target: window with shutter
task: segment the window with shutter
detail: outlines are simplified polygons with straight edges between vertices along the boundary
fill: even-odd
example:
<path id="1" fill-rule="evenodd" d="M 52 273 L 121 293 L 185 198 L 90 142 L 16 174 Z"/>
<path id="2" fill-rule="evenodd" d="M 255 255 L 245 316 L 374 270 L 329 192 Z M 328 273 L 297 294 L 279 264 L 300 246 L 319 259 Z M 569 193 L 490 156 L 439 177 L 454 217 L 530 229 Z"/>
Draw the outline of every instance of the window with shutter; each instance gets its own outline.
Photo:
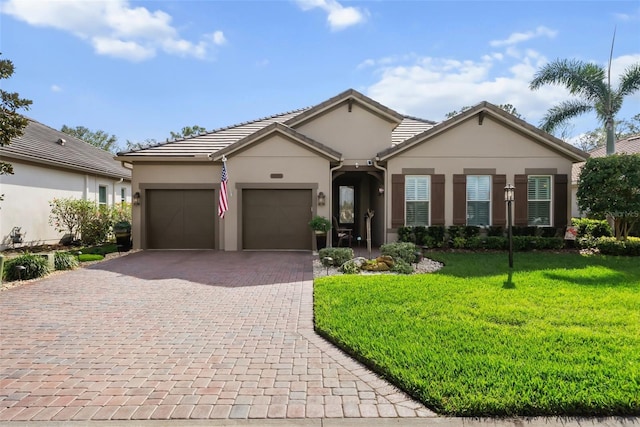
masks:
<path id="1" fill-rule="evenodd" d="M 491 176 L 487 175 L 470 175 L 466 177 L 467 200 L 467 224 L 474 226 L 486 226 L 490 225 L 491 211 Z"/>
<path id="2" fill-rule="evenodd" d="M 527 218 L 529 226 L 551 226 L 551 176 L 528 176 L 527 197 L 528 202 L 527 209 Z"/>
<path id="3" fill-rule="evenodd" d="M 430 181 L 430 176 L 406 176 L 405 181 L 405 226 L 429 226 L 429 221 Z"/>

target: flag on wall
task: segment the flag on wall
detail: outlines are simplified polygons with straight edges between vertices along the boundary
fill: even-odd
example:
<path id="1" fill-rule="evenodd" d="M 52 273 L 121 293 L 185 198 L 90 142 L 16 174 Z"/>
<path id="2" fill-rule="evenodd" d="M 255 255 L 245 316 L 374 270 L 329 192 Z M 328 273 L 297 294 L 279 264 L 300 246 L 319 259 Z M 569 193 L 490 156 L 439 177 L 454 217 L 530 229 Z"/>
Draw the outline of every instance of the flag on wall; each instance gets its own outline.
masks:
<path id="1" fill-rule="evenodd" d="M 219 206 L 218 213 L 220 218 L 224 218 L 225 213 L 228 209 L 227 188 L 228 177 L 227 173 L 226 164 L 226 159 L 223 159 L 223 164 L 221 178 L 221 182 L 219 198 Z"/>

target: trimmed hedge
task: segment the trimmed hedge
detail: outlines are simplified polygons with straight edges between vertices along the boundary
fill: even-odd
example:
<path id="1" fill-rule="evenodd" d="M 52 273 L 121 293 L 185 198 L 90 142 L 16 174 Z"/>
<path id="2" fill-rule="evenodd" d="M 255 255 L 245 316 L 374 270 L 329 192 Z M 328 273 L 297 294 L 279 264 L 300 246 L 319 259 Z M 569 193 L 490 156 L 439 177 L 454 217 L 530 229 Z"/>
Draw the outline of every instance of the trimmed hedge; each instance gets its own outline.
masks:
<path id="1" fill-rule="evenodd" d="M 396 261 L 400 259 L 410 264 L 414 263 L 416 259 L 416 252 L 418 248 L 415 244 L 408 242 L 394 242 L 396 243 L 385 244 L 380 247 L 381 255 L 386 256 L 384 255 L 390 256 Z"/>
<path id="2" fill-rule="evenodd" d="M 618 240 L 613 237 L 602 237 L 595 239 L 594 243 L 599 252 L 604 255 L 627 256 L 640 256 L 640 238 L 634 237 L 628 237 L 627 241 Z"/>
<path id="3" fill-rule="evenodd" d="M 572 218 L 571 222 L 573 226 L 577 227 L 577 238 L 586 237 L 591 237 L 595 238 L 604 237 L 609 237 L 613 236 L 613 233 L 609 223 L 605 220 L 600 220 L 585 218 Z"/>

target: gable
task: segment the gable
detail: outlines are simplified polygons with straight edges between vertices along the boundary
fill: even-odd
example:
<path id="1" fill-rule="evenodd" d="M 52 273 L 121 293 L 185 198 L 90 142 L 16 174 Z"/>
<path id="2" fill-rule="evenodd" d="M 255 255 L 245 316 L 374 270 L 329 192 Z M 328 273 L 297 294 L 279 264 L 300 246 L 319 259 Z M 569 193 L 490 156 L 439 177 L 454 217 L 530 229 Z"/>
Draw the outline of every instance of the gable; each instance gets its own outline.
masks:
<path id="1" fill-rule="evenodd" d="M 351 102 L 345 101 L 296 127 L 297 131 L 312 138 L 329 147 L 342 153 L 343 157 L 346 161 L 352 160 L 373 159 L 377 152 L 391 147 L 392 131 L 398 124 L 378 115 L 364 104 L 356 101 Z"/>

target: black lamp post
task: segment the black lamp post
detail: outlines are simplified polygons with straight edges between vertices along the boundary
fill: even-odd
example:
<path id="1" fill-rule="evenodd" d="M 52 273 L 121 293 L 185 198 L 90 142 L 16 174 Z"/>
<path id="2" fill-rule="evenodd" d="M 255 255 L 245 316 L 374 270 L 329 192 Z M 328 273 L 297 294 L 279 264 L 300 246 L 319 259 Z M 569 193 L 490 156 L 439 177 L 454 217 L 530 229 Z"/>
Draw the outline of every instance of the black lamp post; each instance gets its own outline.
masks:
<path id="1" fill-rule="evenodd" d="M 512 203 L 514 200 L 514 196 L 515 188 L 512 184 L 508 184 L 504 187 L 505 195 L 505 200 L 507 204 L 507 215 L 508 237 L 509 265 L 509 269 L 513 269 L 513 246 L 512 223 Z"/>

